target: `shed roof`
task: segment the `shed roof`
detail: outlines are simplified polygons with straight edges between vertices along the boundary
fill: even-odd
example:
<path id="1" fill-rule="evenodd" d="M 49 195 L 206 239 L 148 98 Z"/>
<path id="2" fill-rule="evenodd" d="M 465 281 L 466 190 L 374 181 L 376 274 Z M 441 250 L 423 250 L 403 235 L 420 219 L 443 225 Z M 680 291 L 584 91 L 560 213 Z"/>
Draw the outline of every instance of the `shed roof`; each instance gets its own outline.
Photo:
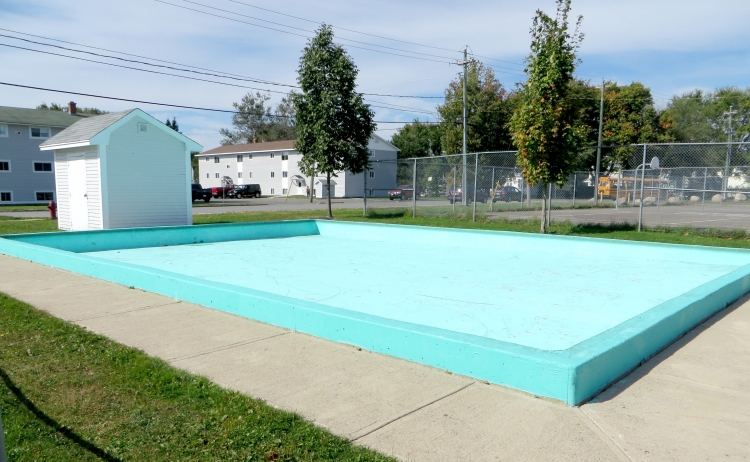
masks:
<path id="1" fill-rule="evenodd" d="M 61 128 L 68 127 L 79 121 L 84 120 L 90 116 L 82 114 L 71 115 L 66 112 L 50 110 L 22 108 L 0 106 L 0 123 L 9 124 L 26 125 Z"/>
<path id="2" fill-rule="evenodd" d="M 68 128 L 39 145 L 42 147 L 56 145 L 72 144 L 87 141 L 136 109 L 132 109 L 125 111 L 105 114 L 80 120 Z"/>
<path id="3" fill-rule="evenodd" d="M 269 151 L 294 150 L 294 140 L 286 140 L 282 141 L 278 141 L 254 143 L 245 144 L 227 145 L 221 146 L 201 153 L 200 155 L 227 154 L 238 153 L 266 152 Z"/>

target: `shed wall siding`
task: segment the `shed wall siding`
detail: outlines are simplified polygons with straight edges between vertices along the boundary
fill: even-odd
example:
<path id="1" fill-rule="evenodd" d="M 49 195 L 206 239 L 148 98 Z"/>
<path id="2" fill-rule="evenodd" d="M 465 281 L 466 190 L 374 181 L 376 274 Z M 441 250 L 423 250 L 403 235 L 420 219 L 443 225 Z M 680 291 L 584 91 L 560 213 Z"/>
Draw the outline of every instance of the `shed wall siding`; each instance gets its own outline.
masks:
<path id="1" fill-rule="evenodd" d="M 107 185 L 109 228 L 156 226 L 183 225 L 190 223 L 192 208 L 187 186 L 190 182 L 187 173 L 189 169 L 189 156 L 184 143 L 148 123 L 148 132 L 139 134 L 136 124 L 148 122 L 140 117 L 135 117 L 113 132 L 106 150 Z"/>
<path id="2" fill-rule="evenodd" d="M 67 154 L 64 152 L 54 151 L 56 191 L 56 196 L 58 208 L 58 228 L 62 230 L 71 230 L 71 225 L 68 178 L 67 159 Z"/>

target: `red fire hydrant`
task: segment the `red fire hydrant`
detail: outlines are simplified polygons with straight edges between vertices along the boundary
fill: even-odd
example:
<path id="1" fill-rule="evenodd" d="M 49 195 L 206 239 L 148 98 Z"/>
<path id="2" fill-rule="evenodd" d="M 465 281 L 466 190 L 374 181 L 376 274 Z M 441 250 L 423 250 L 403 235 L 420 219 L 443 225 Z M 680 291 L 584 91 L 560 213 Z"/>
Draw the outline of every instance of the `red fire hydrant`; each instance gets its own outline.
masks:
<path id="1" fill-rule="evenodd" d="M 56 213 L 57 209 L 57 205 L 56 205 L 55 201 L 50 201 L 48 205 L 48 208 L 50 212 L 50 218 L 52 219 L 56 219 L 57 217 Z"/>

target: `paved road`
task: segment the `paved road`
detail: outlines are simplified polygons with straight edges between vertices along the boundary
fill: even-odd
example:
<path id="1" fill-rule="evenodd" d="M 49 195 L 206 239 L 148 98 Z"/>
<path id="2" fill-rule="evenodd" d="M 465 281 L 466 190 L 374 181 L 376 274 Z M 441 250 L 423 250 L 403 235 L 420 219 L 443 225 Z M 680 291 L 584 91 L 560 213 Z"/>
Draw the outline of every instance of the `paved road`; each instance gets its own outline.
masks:
<path id="1" fill-rule="evenodd" d="M 750 231 L 750 201 L 746 202 L 718 204 L 714 203 L 673 206 L 648 206 L 643 209 L 645 226 L 661 226 L 707 228 L 740 229 Z M 237 212 L 312 210 L 326 211 L 327 205 L 326 200 L 316 200 L 312 203 L 304 199 L 260 198 L 262 199 L 220 200 L 212 200 L 209 204 L 195 203 L 193 207 L 193 215 Z M 639 211 L 637 207 L 622 207 L 618 208 L 552 210 L 552 221 L 569 221 L 575 224 L 590 223 L 637 223 Z M 521 211 L 517 212 L 490 212 L 487 216 L 497 218 L 505 217 L 511 219 L 538 219 L 540 211 Z M 410 208 L 413 204 L 409 201 L 391 201 L 387 199 L 367 199 L 368 208 L 384 208 L 393 207 Z M 363 199 L 335 199 L 332 204 L 333 209 L 362 209 Z M 444 207 L 438 213 L 444 213 L 450 211 L 450 203 L 446 200 L 441 201 L 417 201 L 418 209 L 427 208 Z M 47 211 L 22 212 L 4 212 L 0 211 L 0 215 L 27 218 L 40 218 L 49 216 Z M 504 204 L 496 204 L 495 208 L 507 206 Z M 481 203 L 480 208 L 487 206 Z"/>
<path id="2" fill-rule="evenodd" d="M 264 400 L 273 406 L 295 412 L 335 433 L 406 461 L 540 461 L 638 461 L 749 460 L 750 448 L 750 300 L 747 296 L 704 323 L 585 405 L 576 408 L 418 364 L 370 352 L 181 301 L 6 256 L 0 255 L 0 290 L 53 315 L 160 358 L 181 369 L 207 377 L 220 385 Z"/>

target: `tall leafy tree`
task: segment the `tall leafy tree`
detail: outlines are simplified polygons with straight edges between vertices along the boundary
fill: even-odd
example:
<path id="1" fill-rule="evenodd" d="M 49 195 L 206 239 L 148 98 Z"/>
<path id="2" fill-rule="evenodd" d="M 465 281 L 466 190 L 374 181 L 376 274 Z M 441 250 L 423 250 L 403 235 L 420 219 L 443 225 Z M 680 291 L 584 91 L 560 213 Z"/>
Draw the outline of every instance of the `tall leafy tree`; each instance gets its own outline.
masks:
<path id="1" fill-rule="evenodd" d="M 97 108 L 89 107 L 76 107 L 76 113 L 80 115 L 99 115 L 106 114 L 109 112 Z M 55 103 L 48 104 L 44 102 L 35 108 L 41 110 L 61 111 L 62 112 L 67 111 L 68 106 Z"/>
<path id="2" fill-rule="evenodd" d="M 507 125 L 512 113 L 512 106 L 509 102 L 509 93 L 496 78 L 492 69 L 479 62 L 474 61 L 467 66 L 467 152 L 480 152 L 510 150 L 513 144 Z M 445 91 L 445 102 L 437 108 L 440 115 L 443 120 L 442 143 L 443 150 L 450 154 L 462 152 L 463 136 L 463 88 L 462 77 L 459 76 L 450 83 Z"/>
<path id="3" fill-rule="evenodd" d="M 552 18 L 540 10 L 536 13 L 531 30 L 532 40 L 530 56 L 526 57 L 528 80 L 524 85 L 520 103 L 509 122 L 514 144 L 518 147 L 517 161 L 527 182 L 531 184 L 541 183 L 543 192 L 541 232 L 545 233 L 547 228 L 546 211 L 548 200 L 547 186 L 554 183 L 562 185 L 575 168 L 579 153 L 585 140 L 586 127 L 581 122 L 580 107 L 569 99 L 577 61 L 576 53 L 584 35 L 578 31 L 583 17 L 578 17 L 572 33 L 568 19 L 571 8 L 571 0 L 558 0 L 556 17 Z"/>
<path id="4" fill-rule="evenodd" d="M 312 176 L 316 173 L 323 173 L 327 178 L 328 217 L 332 219 L 330 186 L 331 178 L 347 170 L 355 174 L 363 172 L 369 165 L 369 140 L 377 126 L 373 121 L 374 114 L 361 95 L 355 91 L 358 69 L 344 49 L 333 41 L 334 35 L 330 26 L 324 24 L 316 32 L 315 37 L 311 38 L 303 51 L 298 70 L 298 81 L 302 93 L 294 93 L 291 98 L 296 112 L 297 139 L 294 148 L 304 156 L 298 165 L 305 175 Z"/>
<path id="5" fill-rule="evenodd" d="M 733 87 L 724 87 L 711 92 L 697 90 L 673 97 L 668 106 L 667 111 L 674 121 L 673 133 L 676 139 L 681 142 L 728 142 L 729 120 L 724 114 L 732 108 L 737 112 L 732 118 L 735 142 L 741 140 L 744 135 L 750 133 L 750 87 L 744 90 Z"/>
<path id="6" fill-rule="evenodd" d="M 414 122 L 403 126 L 392 136 L 391 143 L 400 149 L 399 158 L 407 158 L 426 157 L 432 155 L 442 155 L 442 149 L 441 141 L 442 133 L 442 128 L 438 125 L 423 123 L 415 119 Z"/>
<path id="7" fill-rule="evenodd" d="M 263 94 L 257 91 L 255 94 L 249 93 L 245 95 L 239 103 L 232 103 L 237 111 L 232 118 L 233 130 L 221 128 L 220 132 L 223 137 L 221 144 L 225 145 L 264 142 L 282 140 L 290 140 L 295 138 L 294 121 L 294 111 L 291 102 L 291 95 L 284 98 L 273 108 L 266 104 L 271 98 L 270 94 Z"/>

